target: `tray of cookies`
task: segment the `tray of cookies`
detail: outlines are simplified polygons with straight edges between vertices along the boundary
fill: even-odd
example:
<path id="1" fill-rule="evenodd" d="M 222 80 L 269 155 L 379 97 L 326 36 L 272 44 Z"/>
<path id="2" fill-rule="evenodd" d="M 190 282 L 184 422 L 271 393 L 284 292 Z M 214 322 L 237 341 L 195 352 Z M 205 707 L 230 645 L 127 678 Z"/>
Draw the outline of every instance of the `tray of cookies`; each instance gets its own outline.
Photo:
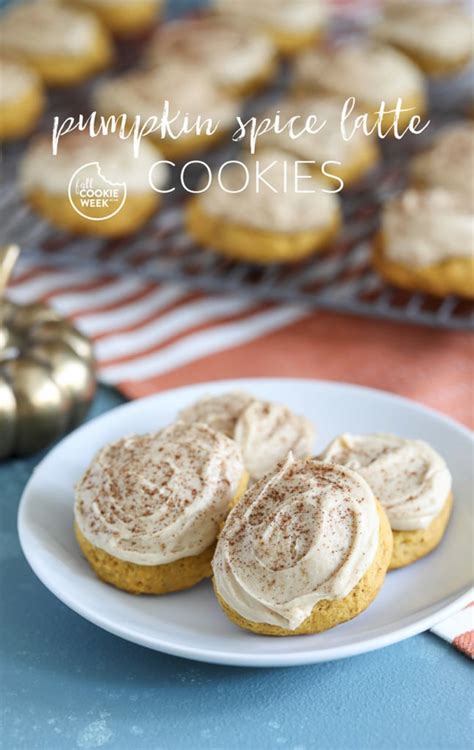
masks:
<path id="1" fill-rule="evenodd" d="M 407 8 L 395 19 L 390 8 L 374 23 L 362 16 L 328 19 L 316 14 L 303 33 L 295 12 L 269 28 L 264 4 L 258 12 L 245 3 L 216 2 L 213 12 L 164 23 L 147 35 L 112 43 L 110 35 L 124 36 L 82 9 L 61 7 L 60 13 L 81 15 L 82 25 L 48 49 L 47 40 L 58 24 L 58 14 L 34 4 L 38 24 L 44 30 L 42 43 L 22 36 L 24 6 L 5 15 L 13 55 L 6 62 L 7 79 L 24 91 L 21 133 L 16 124 L 0 134 L 5 143 L 0 201 L 3 240 L 20 243 L 34 262 L 63 266 L 88 264 L 97 269 L 179 282 L 207 291 L 236 291 L 259 299 L 289 301 L 330 310 L 460 330 L 473 327 L 472 195 L 473 127 L 469 118 L 470 69 L 463 22 L 465 11 L 439 8 L 429 16 L 433 42 L 413 46 L 423 27 L 423 11 Z M 108 135 L 93 140 L 78 132 L 62 136 L 57 155 L 51 155 L 52 122 L 100 111 L 106 117 L 123 111 L 130 118 L 155 112 L 166 99 L 177 110 L 192 114 L 203 108 L 226 126 L 212 138 L 192 134 L 176 139 L 151 136 L 141 141 L 139 159 L 124 153 L 122 140 Z M 393 103 L 400 95 L 411 111 L 430 118 L 430 125 L 421 134 L 371 140 L 357 133 L 348 141 L 335 134 L 340 102 L 352 95 L 369 114 L 380 100 Z M 70 209 L 67 183 L 76 165 L 95 161 L 98 153 L 104 175 L 126 173 L 128 191 L 125 209 L 107 221 L 89 221 Z M 300 177 L 322 181 L 321 169 L 328 160 L 339 159 L 333 178 L 342 180 L 345 188 L 338 194 L 320 190 L 317 194 L 239 191 L 242 164 L 250 173 L 257 156 L 264 168 L 289 156 L 312 164 Z M 251 159 L 244 144 L 231 139 L 231 124 L 238 114 L 263 120 L 276 112 L 286 121 L 295 113 L 308 120 L 316 111 L 329 125 L 325 132 L 291 139 L 285 130 L 264 132 Z M 167 190 L 163 196 L 149 190 L 145 170 L 156 158 L 157 149 L 173 168 L 153 170 L 154 184 Z M 449 46 L 435 45 L 440 29 L 447 23 L 457 41 L 457 59 Z M 220 190 L 216 179 L 205 192 L 197 192 L 203 180 L 215 178 L 224 165 L 227 192 Z M 276 176 L 277 189 L 296 178 L 291 159 L 285 172 Z M 11 133 L 27 136 L 36 127 L 41 136 L 17 142 Z M 378 118 L 387 127 L 391 112 Z M 186 165 L 186 186 L 182 178 L 182 164 Z M 401 111 L 398 125 L 407 126 Z M 50 65 L 62 55 L 60 67 Z"/>

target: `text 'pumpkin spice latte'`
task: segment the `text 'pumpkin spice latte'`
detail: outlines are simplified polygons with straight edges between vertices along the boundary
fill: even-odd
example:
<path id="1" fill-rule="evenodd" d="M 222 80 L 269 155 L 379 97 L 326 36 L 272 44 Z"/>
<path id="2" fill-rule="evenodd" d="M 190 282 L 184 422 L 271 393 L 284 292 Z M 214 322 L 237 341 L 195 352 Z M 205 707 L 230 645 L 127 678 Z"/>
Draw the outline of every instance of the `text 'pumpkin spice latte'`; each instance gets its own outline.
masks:
<path id="1" fill-rule="evenodd" d="M 124 438 L 106 446 L 97 454 L 76 488 L 75 515 L 76 534 L 80 547 L 99 578 L 122 589 L 135 593 L 161 594 L 190 587 L 211 574 L 210 566 L 218 531 L 227 514 L 230 504 L 245 488 L 247 480 L 239 448 L 232 440 L 202 424 L 188 425 L 178 422 L 160 432 Z"/>
<path id="2" fill-rule="evenodd" d="M 290 453 L 287 461 L 250 488 L 229 515 L 220 536 L 213 561 L 214 585 L 217 598 L 227 616 L 236 624 L 255 633 L 280 636 L 321 632 L 356 616 L 369 605 L 382 585 L 392 555 L 392 536 L 388 520 L 366 481 L 359 475 L 344 467 L 325 464 L 313 459 L 295 461 Z"/>

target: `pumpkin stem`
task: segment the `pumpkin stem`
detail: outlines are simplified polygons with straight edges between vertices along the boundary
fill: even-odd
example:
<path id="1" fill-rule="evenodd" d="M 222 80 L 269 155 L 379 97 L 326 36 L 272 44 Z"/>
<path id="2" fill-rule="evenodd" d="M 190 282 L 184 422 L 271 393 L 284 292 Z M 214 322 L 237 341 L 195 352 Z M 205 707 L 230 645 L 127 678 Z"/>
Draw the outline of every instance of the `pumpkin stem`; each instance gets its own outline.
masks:
<path id="1" fill-rule="evenodd" d="M 19 245 L 11 244 L 0 247 L 0 301 L 4 294 L 12 271 L 20 253 Z"/>

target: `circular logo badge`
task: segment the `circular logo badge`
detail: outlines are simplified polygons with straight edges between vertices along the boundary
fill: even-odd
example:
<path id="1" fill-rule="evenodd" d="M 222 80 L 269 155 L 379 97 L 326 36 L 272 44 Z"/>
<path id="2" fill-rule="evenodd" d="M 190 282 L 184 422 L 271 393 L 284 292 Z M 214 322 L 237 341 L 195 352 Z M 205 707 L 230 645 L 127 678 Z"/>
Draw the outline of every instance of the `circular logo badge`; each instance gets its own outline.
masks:
<path id="1" fill-rule="evenodd" d="M 69 200 L 73 209 L 81 216 L 92 221 L 104 221 L 116 215 L 122 208 L 125 203 L 127 194 L 126 184 L 122 182 L 118 183 L 110 181 L 102 174 L 99 162 L 91 162 L 85 164 L 75 171 L 70 180 L 68 190 Z"/>

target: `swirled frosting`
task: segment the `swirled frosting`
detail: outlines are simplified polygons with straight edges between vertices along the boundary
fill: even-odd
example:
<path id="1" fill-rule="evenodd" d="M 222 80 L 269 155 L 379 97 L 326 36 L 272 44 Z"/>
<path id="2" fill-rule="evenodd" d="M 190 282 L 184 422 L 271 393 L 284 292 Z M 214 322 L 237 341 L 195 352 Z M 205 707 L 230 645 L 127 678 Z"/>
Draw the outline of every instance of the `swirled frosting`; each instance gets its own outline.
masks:
<path id="1" fill-rule="evenodd" d="M 260 24 L 271 29 L 282 29 L 292 33 L 305 32 L 317 29 L 327 20 L 327 12 L 326 3 L 320 0 L 269 0 L 214 0 L 214 6 L 217 11 L 238 16 Z"/>
<path id="2" fill-rule="evenodd" d="M 413 530 L 426 528 L 440 512 L 447 499 L 451 489 L 451 475 L 444 461 L 439 454 L 424 441 L 403 438 L 388 434 L 353 435 L 344 434 L 333 441 L 319 458 L 325 461 L 346 466 L 363 476 L 384 508 L 393 530 Z"/>
<path id="3" fill-rule="evenodd" d="M 258 400 L 248 394 L 240 392 L 233 392 L 202 399 L 181 412 L 179 418 L 187 422 L 203 422 L 215 429 L 223 432 L 234 439 L 240 447 L 246 468 L 252 480 L 259 479 L 275 467 L 279 462 L 284 461 L 290 450 L 296 458 L 308 457 L 312 452 L 314 437 L 314 429 L 312 423 L 304 417 L 295 414 L 287 407 L 280 404 Z"/>
<path id="4" fill-rule="evenodd" d="M 216 431 L 222 432 L 229 437 L 234 438 L 236 424 L 239 418 L 248 406 L 253 403 L 254 397 L 244 392 L 236 391 L 213 396 L 206 396 L 193 403 L 179 413 L 179 419 L 188 423 L 204 423 Z"/>
<path id="5" fill-rule="evenodd" d="M 21 98 L 37 88 L 40 84 L 40 80 L 34 70 L 16 61 L 0 58 L 1 73 L 0 102 L 12 102 Z"/>
<path id="6" fill-rule="evenodd" d="M 151 42 L 148 53 L 148 61 L 152 64 L 167 65 L 174 59 L 193 65 L 208 72 L 217 83 L 226 86 L 230 86 L 247 82 L 269 67 L 273 62 L 275 54 L 274 48 L 267 36 L 256 31 L 252 25 L 240 21 L 216 17 L 193 20 L 177 21 L 167 24 L 157 32 Z"/>
<path id="7" fill-rule="evenodd" d="M 99 22 L 93 14 L 75 9 L 50 0 L 37 0 L 33 2 L 23 2 L 12 6 L 2 18 L 0 22 L 0 29 L 3 50 L 28 55 L 77 55 L 89 50 L 94 43 L 99 29 Z"/>
<path id="8" fill-rule="evenodd" d="M 193 121 L 199 116 L 212 119 L 216 125 L 220 120 L 220 127 L 227 128 L 234 124 L 239 107 L 235 100 L 224 94 L 204 70 L 188 64 L 171 61 L 167 64 L 150 70 L 130 73 L 105 81 L 97 87 L 94 93 L 94 101 L 98 110 L 102 112 L 117 114 L 125 113 L 133 117 L 140 116 L 143 120 L 156 116 L 161 120 L 165 101 L 169 101 L 170 115 L 173 132 L 178 132 L 184 124 L 186 114 Z"/>
<path id="9" fill-rule="evenodd" d="M 45 136 L 37 139 L 29 146 L 20 167 L 20 181 L 24 190 L 28 192 L 37 188 L 44 189 L 53 194 L 66 196 L 69 184 L 74 172 L 82 166 L 92 162 L 98 162 L 101 174 L 108 180 L 114 183 L 126 183 L 128 193 L 151 193 L 148 176 L 151 165 L 162 159 L 161 154 L 147 141 L 142 141 L 138 155 L 134 155 L 131 140 L 123 140 L 112 134 L 92 138 L 85 132 L 74 132 L 61 137 L 57 155 L 53 156 L 51 146 L 51 139 Z M 163 164 L 153 170 L 154 183 L 161 186 L 167 181 L 167 170 Z"/>
<path id="10" fill-rule="evenodd" d="M 424 5 L 417 2 L 396 2 L 386 5 L 381 20 L 374 26 L 374 35 L 388 43 L 398 46 L 406 51 L 448 61 L 472 55 L 474 51 L 474 39 L 472 29 L 472 19 L 469 14 L 452 2 L 435 3 L 431 2 Z"/>
<path id="11" fill-rule="evenodd" d="M 359 475 L 341 466 L 326 465 L 313 459 L 296 461 L 290 455 L 285 463 L 254 485 L 230 513 L 219 539 L 213 562 L 214 581 L 217 591 L 227 604 L 243 617 L 253 622 L 270 624 L 294 630 L 308 617 L 317 602 L 324 599 L 342 599 L 350 593 L 373 562 L 379 544 L 379 519 L 375 497 L 367 482 Z"/>
<path id="12" fill-rule="evenodd" d="M 467 122 L 461 122 L 444 128 L 437 136 L 432 145 L 427 151 L 419 154 L 412 162 L 412 175 L 417 183 L 461 193 L 466 192 L 472 196 L 474 192 L 474 124 Z"/>
<path id="13" fill-rule="evenodd" d="M 341 115 L 344 101 L 333 97 L 309 95 L 300 97 L 292 97 L 276 103 L 262 115 L 262 121 L 266 118 L 273 122 L 278 111 L 281 127 L 296 117 L 294 128 L 294 133 L 297 137 L 292 138 L 290 134 L 290 128 L 286 128 L 280 132 L 270 130 L 259 137 L 259 143 L 264 147 L 274 147 L 283 149 L 294 155 L 301 160 L 314 160 L 319 166 L 326 161 L 339 161 L 343 164 L 350 162 L 360 151 L 367 139 L 361 129 L 356 130 L 349 141 L 343 139 L 341 129 Z M 316 134 L 306 131 L 300 133 L 306 123 L 313 117 L 317 118 L 316 126 L 321 128 Z"/>
<path id="14" fill-rule="evenodd" d="M 452 258 L 469 258 L 474 256 L 474 215 L 472 203 L 469 195 L 450 192 L 440 189 L 420 190 L 410 189 L 386 203 L 382 216 L 382 227 L 384 254 L 388 259 L 407 265 L 419 267 L 430 266 Z"/>
<path id="15" fill-rule="evenodd" d="M 398 98 L 423 96 L 424 90 L 423 76 L 415 64 L 403 54 L 387 45 L 360 41 L 359 43 L 348 43 L 330 49 L 310 50 L 302 54 L 295 63 L 295 84 L 306 90 L 326 91 L 343 98 L 355 97 L 357 103 L 373 105 L 378 109 L 382 100 L 389 104 L 394 104 Z"/>
<path id="16" fill-rule="evenodd" d="M 232 440 L 202 424 L 189 425 L 178 422 L 157 433 L 128 437 L 106 446 L 98 453 L 76 487 L 75 519 L 83 535 L 94 545 L 121 560 L 144 565 L 164 564 L 201 553 L 215 541 L 219 527 L 226 515 L 229 504 L 234 496 L 244 472 L 243 464 L 239 448 Z"/>
<path id="17" fill-rule="evenodd" d="M 296 164 L 294 157 L 284 151 L 275 149 L 263 149 L 254 157 L 244 157 L 239 164 L 231 164 L 222 171 L 221 184 L 215 179 L 208 189 L 199 196 L 205 213 L 222 218 L 231 223 L 264 231 L 289 233 L 328 227 L 339 215 L 339 204 L 335 193 L 322 192 L 329 186 L 304 164 Z M 257 179 L 259 174 L 264 179 Z"/>

